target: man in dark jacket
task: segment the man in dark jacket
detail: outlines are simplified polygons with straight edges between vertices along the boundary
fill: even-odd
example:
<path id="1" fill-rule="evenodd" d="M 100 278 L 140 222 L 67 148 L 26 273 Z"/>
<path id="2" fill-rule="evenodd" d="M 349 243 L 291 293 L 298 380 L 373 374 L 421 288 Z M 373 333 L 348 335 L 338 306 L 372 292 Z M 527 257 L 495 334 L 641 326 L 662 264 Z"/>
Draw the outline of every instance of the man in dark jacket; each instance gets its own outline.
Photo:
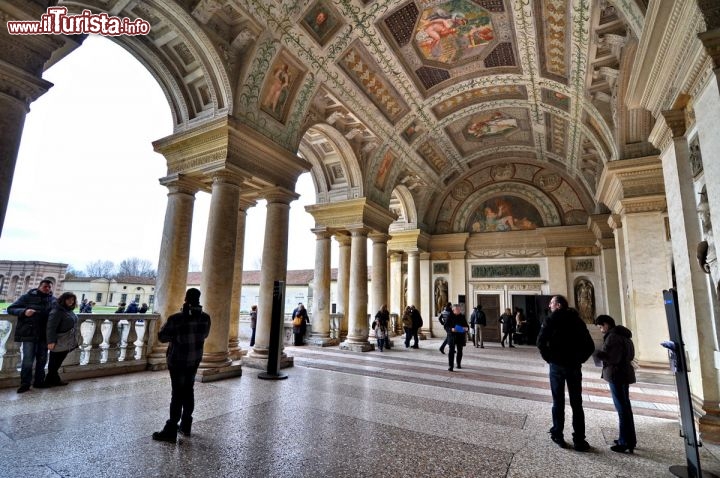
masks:
<path id="1" fill-rule="evenodd" d="M 47 360 L 47 346 L 46 331 L 49 314 L 56 302 L 52 294 L 53 282 L 47 279 L 43 279 L 37 288 L 32 289 L 22 296 L 7 308 L 8 313 L 18 317 L 13 341 L 22 343 L 21 384 L 16 393 L 23 393 L 29 390 L 32 384 L 36 387 L 41 387 L 45 379 L 45 367 Z M 33 383 L 33 364 L 35 364 L 35 375 Z"/>
<path id="2" fill-rule="evenodd" d="M 419 343 L 418 332 L 423 324 L 423 320 L 419 311 L 414 305 L 411 305 L 411 314 L 412 324 L 411 335 L 414 340 L 414 344 L 411 348 L 418 349 L 419 347 Z"/>
<path id="3" fill-rule="evenodd" d="M 461 369 L 461 363 L 463 355 L 463 348 L 466 342 L 466 336 L 469 326 L 465 316 L 461 311 L 460 307 L 456 305 L 452 309 L 452 313 L 446 321 L 444 325 L 447 335 L 447 339 L 449 347 L 448 360 L 449 365 L 448 370 L 453 372 L 454 360 L 457 353 L 457 368 Z"/>
<path id="4" fill-rule="evenodd" d="M 482 305 L 478 304 L 474 309 L 471 315 L 471 321 L 470 325 L 474 330 L 474 334 L 473 339 L 475 348 L 479 347 L 484 348 L 482 328 L 486 325 L 486 315 L 482 309 Z"/>
<path id="5" fill-rule="evenodd" d="M 172 390 L 170 409 L 170 417 L 162 431 L 153 433 L 152 438 L 159 441 L 176 442 L 179 422 L 179 430 L 184 436 L 189 436 L 191 432 L 192 416 L 194 409 L 194 386 L 195 376 L 203 355 L 204 342 L 209 334 L 211 323 L 210 317 L 207 313 L 203 312 L 199 302 L 200 290 L 191 288 L 186 291 L 185 301 L 181 312 L 171 315 L 158 333 L 158 338 L 161 343 L 169 343 L 167 351 L 167 363 L 170 374 Z"/>
<path id="6" fill-rule="evenodd" d="M 452 314 L 452 305 L 449 301 L 443 309 L 438 317 L 438 320 L 443 327 L 444 327 L 447 321 Z M 445 354 L 445 348 L 448 344 L 448 340 L 447 335 L 439 349 L 442 354 Z"/>
<path id="7" fill-rule="evenodd" d="M 573 416 L 572 420 L 574 449 L 578 451 L 586 451 L 591 448 L 585 439 L 585 419 L 582 404 L 581 387 L 582 377 L 581 366 L 594 352 L 594 343 L 585 324 L 576 311 L 568 307 L 567 299 L 559 294 L 551 298 L 549 305 L 551 313 L 544 322 L 539 333 L 537 345 L 544 360 L 549 363 L 549 377 L 553 400 L 552 411 L 553 426 L 550 431 L 552 441 L 564 448 L 566 444 L 563 437 L 565 400 L 565 383 L 567 382 L 568 393 Z"/>

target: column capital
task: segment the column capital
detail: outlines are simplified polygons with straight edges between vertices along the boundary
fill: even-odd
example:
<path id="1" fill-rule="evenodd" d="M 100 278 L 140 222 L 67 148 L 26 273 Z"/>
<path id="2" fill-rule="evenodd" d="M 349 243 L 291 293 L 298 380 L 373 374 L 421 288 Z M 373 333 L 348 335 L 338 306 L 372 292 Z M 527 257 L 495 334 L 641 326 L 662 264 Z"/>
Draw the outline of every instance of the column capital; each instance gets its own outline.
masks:
<path id="1" fill-rule="evenodd" d="M 170 194 L 177 193 L 193 195 L 194 196 L 199 190 L 204 189 L 202 183 L 181 174 L 172 174 L 159 179 L 160 184 L 168 188 Z"/>
<path id="2" fill-rule="evenodd" d="M 299 194 L 289 190 L 282 187 L 275 187 L 261 192 L 260 196 L 264 199 L 269 203 L 280 203 L 288 205 L 293 201 L 299 198 Z"/>
<path id="3" fill-rule="evenodd" d="M 335 239 L 339 244 L 341 246 L 349 246 L 351 242 L 351 238 L 348 234 L 344 232 L 345 231 L 341 232 L 336 231 L 334 234 Z"/>
<path id="4" fill-rule="evenodd" d="M 213 185 L 218 184 L 224 184 L 240 188 L 244 180 L 243 176 L 235 172 L 225 168 L 216 170 L 211 171 L 205 174 L 210 177 Z"/>
<path id="5" fill-rule="evenodd" d="M 673 139 L 684 137 L 687 131 L 687 117 L 685 109 L 681 109 L 677 110 L 666 110 L 661 112 L 666 124 L 671 131 Z"/>
<path id="6" fill-rule="evenodd" d="M 648 196 L 636 198 L 623 199 L 620 203 L 620 208 L 619 212 L 622 214 L 643 213 L 652 212 L 663 212 L 667 210 L 667 204 L 665 195 L 657 195 L 653 196 Z"/>
<path id="7" fill-rule="evenodd" d="M 403 252 L 398 250 L 394 250 L 387 252 L 390 257 L 391 262 L 401 262 L 403 258 Z"/>
<path id="8" fill-rule="evenodd" d="M 618 214 L 611 214 L 608 218 L 608 224 L 613 231 L 622 228 L 622 219 L 620 215 Z"/>
<path id="9" fill-rule="evenodd" d="M 369 238 L 373 241 L 374 245 L 376 243 L 385 243 L 385 244 L 390 240 L 392 236 L 382 233 L 381 233 L 374 232 L 369 234 Z"/>
<path id="10" fill-rule="evenodd" d="M 419 257 L 420 253 L 421 252 L 417 249 L 412 249 L 414 250 L 410 250 L 406 251 L 408 257 Z"/>
<path id="11" fill-rule="evenodd" d="M 358 236 L 367 237 L 370 231 L 370 229 L 366 227 L 362 226 L 355 226 L 357 227 L 348 228 L 348 230 L 353 238 Z"/>
<path id="12" fill-rule="evenodd" d="M 245 213 L 248 209 L 257 205 L 257 201 L 256 200 L 240 196 L 239 200 L 238 205 L 240 211 L 245 211 Z"/>
<path id="13" fill-rule="evenodd" d="M 332 237 L 333 233 L 326 228 L 322 227 L 317 227 L 319 228 L 315 228 L 311 229 L 311 232 L 315 234 L 317 240 L 328 239 Z"/>

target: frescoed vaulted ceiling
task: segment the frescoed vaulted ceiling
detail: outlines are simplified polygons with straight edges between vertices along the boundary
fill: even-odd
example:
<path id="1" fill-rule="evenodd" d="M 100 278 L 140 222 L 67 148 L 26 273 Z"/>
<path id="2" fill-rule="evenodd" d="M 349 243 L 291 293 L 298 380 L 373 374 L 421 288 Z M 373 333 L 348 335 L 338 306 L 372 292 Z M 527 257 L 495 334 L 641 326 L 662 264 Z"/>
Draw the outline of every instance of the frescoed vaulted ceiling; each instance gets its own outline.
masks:
<path id="1" fill-rule="evenodd" d="M 311 162 L 320 202 L 347 199 L 364 195 L 385 206 L 397 203 L 398 187 L 412 196 L 420 224 L 432 232 L 448 232 L 469 227 L 461 220 L 488 198 L 489 191 L 535 203 L 550 225 L 582 224 L 602 206 L 594 202 L 596 183 L 605 162 L 624 158 L 628 149 L 616 132 L 624 127 L 630 113 L 621 106 L 627 63 L 642 29 L 646 2 L 637 0 L 201 0 L 127 2 L 116 0 L 58 1 L 72 9 L 96 3 L 98 10 L 147 19 L 154 24 L 147 39 L 133 39 L 127 47 L 138 53 L 137 41 L 147 46 L 146 63 L 160 62 L 167 66 L 184 108 L 176 108 L 177 130 L 213 114 L 232 114 L 240 121 Z M 183 15 L 199 24 L 203 35 L 172 33 Z M 460 194 L 476 200 L 464 211 L 449 210 Z M 494 176 L 487 171 L 507 165 L 513 169 L 510 176 Z M 217 58 L 201 58 L 198 52 L 210 43 Z M 635 123 L 650 129 L 646 115 L 634 114 Z M 210 80 L 219 77 L 226 81 L 227 89 Z M 647 151 L 635 145 L 636 156 Z"/>

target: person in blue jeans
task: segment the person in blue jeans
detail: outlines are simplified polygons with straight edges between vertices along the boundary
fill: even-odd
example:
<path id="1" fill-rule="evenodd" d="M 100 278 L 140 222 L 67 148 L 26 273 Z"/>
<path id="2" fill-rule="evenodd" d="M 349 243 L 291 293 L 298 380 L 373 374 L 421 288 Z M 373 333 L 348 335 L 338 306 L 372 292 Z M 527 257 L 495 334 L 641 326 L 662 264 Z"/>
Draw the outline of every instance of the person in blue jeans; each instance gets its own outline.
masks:
<path id="1" fill-rule="evenodd" d="M 23 393 L 29 391 L 32 383 L 36 388 L 42 388 L 45 378 L 45 371 L 48 355 L 46 329 L 50 312 L 56 304 L 56 300 L 52 293 L 53 289 L 53 282 L 48 279 L 42 279 L 37 288 L 32 289 L 18 299 L 7 308 L 7 313 L 18 317 L 14 337 L 15 342 L 21 342 L 23 356 L 21 366 L 21 383 L 16 393 Z M 33 365 L 35 369 L 34 380 L 33 382 Z"/>
<path id="2" fill-rule="evenodd" d="M 614 319 L 607 315 L 600 315 L 596 318 L 595 323 L 604 335 L 603 347 L 595 353 L 596 358 L 602 361 L 603 366 L 601 375 L 609 384 L 612 397 L 619 419 L 619 436 L 611 450 L 615 452 L 632 454 L 637 442 L 633 416 L 629 393 L 629 385 L 636 382 L 635 370 L 632 364 L 635 354 L 631 331 L 622 325 L 616 325 Z"/>
<path id="3" fill-rule="evenodd" d="M 567 299 L 559 294 L 551 298 L 549 306 L 552 313 L 545 319 L 539 334 L 537 345 L 543 359 L 549 363 L 549 377 L 553 401 L 552 410 L 553 425 L 549 432 L 553 441 L 563 449 L 567 446 L 563 436 L 565 415 L 565 387 L 566 383 L 572 412 L 573 446 L 576 451 L 587 451 L 591 447 L 585 439 L 585 420 L 581 392 L 582 373 L 581 366 L 594 352 L 594 342 L 585 324 L 576 311 L 568 307 Z"/>

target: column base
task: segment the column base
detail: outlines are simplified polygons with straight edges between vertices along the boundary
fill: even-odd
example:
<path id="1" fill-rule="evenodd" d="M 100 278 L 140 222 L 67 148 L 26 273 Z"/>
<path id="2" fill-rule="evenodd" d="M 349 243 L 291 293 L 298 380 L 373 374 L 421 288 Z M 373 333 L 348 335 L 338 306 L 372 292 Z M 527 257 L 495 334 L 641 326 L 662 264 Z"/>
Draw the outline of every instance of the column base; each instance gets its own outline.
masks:
<path id="1" fill-rule="evenodd" d="M 241 360 L 231 361 L 229 365 L 211 368 L 202 368 L 198 370 L 195 380 L 199 382 L 209 382 L 242 376 Z"/>
<path id="2" fill-rule="evenodd" d="M 229 366 L 232 362 L 227 352 L 212 352 L 210 353 L 204 353 L 200 365 L 199 369 L 212 369 L 225 367 Z"/>
<path id="3" fill-rule="evenodd" d="M 234 347 L 236 348 L 230 348 L 228 351 L 228 358 L 231 360 L 239 360 L 243 357 L 242 356 L 247 354 L 247 351 L 244 350 L 239 347 Z"/>
<path id="4" fill-rule="evenodd" d="M 340 341 L 336 339 L 328 337 L 312 337 L 312 336 L 307 339 L 307 344 L 312 346 L 321 347 L 326 347 L 335 346 L 339 345 Z"/>
<path id="5" fill-rule="evenodd" d="M 167 366 L 166 357 L 162 356 L 163 357 L 147 357 L 147 370 L 152 371 L 158 371 L 167 370 Z"/>
<path id="6" fill-rule="evenodd" d="M 263 370 L 267 370 L 268 364 L 268 359 L 266 355 L 265 357 L 259 356 L 252 356 L 248 355 L 242 359 L 242 363 L 244 367 L 255 369 Z M 280 359 L 280 369 L 294 367 L 294 358 L 283 354 Z"/>
<path id="7" fill-rule="evenodd" d="M 705 413 L 698 420 L 698 430 L 701 440 L 708 443 L 716 445 L 720 445 L 720 409 L 713 407 L 707 402 L 699 413 Z"/>
<path id="8" fill-rule="evenodd" d="M 339 344 L 339 348 L 342 350 L 348 350 L 356 352 L 365 352 L 372 351 L 376 348 L 368 342 L 351 342 L 345 341 Z"/>

